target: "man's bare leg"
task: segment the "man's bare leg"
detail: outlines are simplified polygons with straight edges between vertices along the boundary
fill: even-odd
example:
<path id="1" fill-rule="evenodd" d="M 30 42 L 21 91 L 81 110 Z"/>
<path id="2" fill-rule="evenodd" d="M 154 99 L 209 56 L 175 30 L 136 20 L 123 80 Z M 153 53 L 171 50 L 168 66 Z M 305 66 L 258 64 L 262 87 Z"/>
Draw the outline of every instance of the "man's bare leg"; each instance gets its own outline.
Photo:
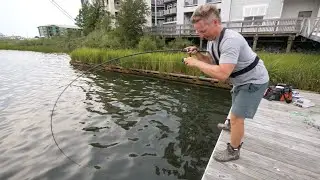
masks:
<path id="1" fill-rule="evenodd" d="M 223 130 L 230 131 L 231 127 L 230 129 L 231 123 L 230 122 L 231 112 L 232 106 L 229 111 L 228 115 L 225 122 L 223 123 L 218 123 L 217 125 L 218 129 Z"/>
<path id="2" fill-rule="evenodd" d="M 223 162 L 227 161 L 236 160 L 240 158 L 240 154 L 241 142 L 244 135 L 244 118 L 240 117 L 237 116 L 231 113 L 230 119 L 231 127 L 231 134 L 230 139 L 231 139 L 230 143 L 227 143 L 227 148 L 224 150 L 215 152 L 214 157 L 215 160 L 218 161 Z"/>
<path id="3" fill-rule="evenodd" d="M 242 138 L 243 138 L 244 134 L 244 118 L 237 116 L 231 113 L 231 119 L 230 117 L 231 127 L 231 139 L 230 143 L 233 148 L 238 148 L 240 146 Z"/>

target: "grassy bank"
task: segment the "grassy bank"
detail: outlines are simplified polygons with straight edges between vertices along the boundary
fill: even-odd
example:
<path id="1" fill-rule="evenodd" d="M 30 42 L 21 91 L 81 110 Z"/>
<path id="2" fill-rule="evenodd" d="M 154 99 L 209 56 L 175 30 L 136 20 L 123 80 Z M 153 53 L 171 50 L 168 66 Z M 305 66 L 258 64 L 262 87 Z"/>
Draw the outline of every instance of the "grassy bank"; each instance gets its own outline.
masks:
<path id="1" fill-rule="evenodd" d="M 151 70 L 163 72 L 176 73 L 180 73 L 197 76 L 201 75 L 201 71 L 185 66 L 182 62 L 182 57 L 186 57 L 184 53 L 172 53 L 153 53 L 145 54 L 123 58 L 119 60 L 112 63 L 112 64 L 127 68 L 131 68 L 147 70 Z M 86 63 L 93 63 L 93 64 L 105 62 L 112 59 L 132 54 L 140 52 L 133 50 L 106 50 L 94 49 L 82 48 L 71 52 L 71 59 L 79 61 Z"/>
<path id="2" fill-rule="evenodd" d="M 160 49 L 166 48 L 175 49 L 184 47 L 190 43 L 178 39 L 178 40 L 171 44 L 169 43 L 166 47 L 160 39 L 153 41 L 147 38 L 143 38 L 135 48 L 129 48 L 126 50 L 120 49 L 118 41 L 110 41 L 111 35 L 103 32 L 94 32 L 85 37 L 58 37 L 50 39 L 20 40 L 0 40 L 0 49 L 21 50 L 25 50 L 50 53 L 55 52 L 59 52 L 70 53 L 72 60 L 77 60 L 88 63 L 98 63 L 105 62 L 111 59 L 147 50 Z M 295 88 L 320 92 L 320 74 L 318 73 L 320 68 L 320 54 L 289 53 L 287 54 L 278 54 L 262 52 L 258 52 L 259 56 L 263 59 L 269 72 L 272 83 L 282 82 L 283 83 L 292 84 Z M 154 53 L 150 54 L 145 54 L 121 59 L 117 64 L 123 67 L 150 70 L 173 73 L 179 73 L 196 76 L 204 75 L 197 69 L 186 67 L 181 61 L 182 57 L 187 56 L 183 53 Z M 115 49 L 113 50 L 105 50 L 107 49 Z M 84 47 L 91 47 L 89 48 L 82 48 Z"/>
<path id="3" fill-rule="evenodd" d="M 72 38 L 59 37 L 55 37 L 57 38 L 47 39 L 42 39 L 44 38 L 36 39 L 20 40 L 16 40 L 6 39 L 0 40 L 0 49 L 5 50 L 13 50 L 32 51 L 48 53 L 69 53 L 75 49 L 80 47 L 78 42 L 80 38 L 76 39 L 75 38 L 71 39 Z"/>
<path id="4" fill-rule="evenodd" d="M 285 83 L 293 85 L 296 88 L 320 92 L 320 74 L 318 73 L 320 68 L 320 56 L 312 54 L 293 53 L 287 54 L 277 54 L 260 52 L 259 55 L 264 61 L 269 72 L 272 83 Z M 180 73 L 197 76 L 203 75 L 201 72 L 193 68 L 189 68 L 182 64 L 181 59 L 186 56 L 184 53 L 153 53 L 124 58 L 117 62 L 117 64 L 123 67 L 160 71 L 161 72 Z M 70 55 L 72 59 L 86 63 L 100 63 L 105 62 L 111 59 L 135 53 L 139 51 L 129 50 L 106 50 L 96 49 L 82 48 L 72 51 Z"/>

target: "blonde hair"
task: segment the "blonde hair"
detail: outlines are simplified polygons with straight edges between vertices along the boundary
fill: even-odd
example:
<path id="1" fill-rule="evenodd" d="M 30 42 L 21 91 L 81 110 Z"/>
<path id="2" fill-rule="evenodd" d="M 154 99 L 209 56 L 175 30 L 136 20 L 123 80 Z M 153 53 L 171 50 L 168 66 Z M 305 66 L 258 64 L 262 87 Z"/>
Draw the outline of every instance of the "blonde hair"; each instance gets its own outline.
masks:
<path id="1" fill-rule="evenodd" d="M 218 19 L 219 22 L 221 22 L 220 12 L 219 11 L 216 7 L 215 5 L 209 4 L 202 4 L 204 5 L 200 5 L 193 13 L 191 17 L 191 22 L 194 23 L 195 23 L 201 20 L 205 20 L 210 21 L 214 19 Z"/>

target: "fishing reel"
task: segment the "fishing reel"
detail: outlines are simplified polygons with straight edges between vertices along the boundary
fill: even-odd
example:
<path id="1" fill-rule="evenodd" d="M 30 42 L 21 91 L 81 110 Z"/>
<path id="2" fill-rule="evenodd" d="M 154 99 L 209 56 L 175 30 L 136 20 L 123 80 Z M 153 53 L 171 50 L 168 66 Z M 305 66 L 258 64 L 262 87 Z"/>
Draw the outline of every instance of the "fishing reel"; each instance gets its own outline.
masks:
<path id="1" fill-rule="evenodd" d="M 185 60 L 184 56 L 182 59 L 182 63 L 184 63 L 184 58 Z M 189 57 L 191 57 L 191 54 L 189 54 Z"/>
<path id="2" fill-rule="evenodd" d="M 185 49 L 183 49 L 182 52 L 189 52 Z M 184 63 L 184 58 L 185 60 L 184 56 L 182 59 L 182 63 Z M 191 53 L 189 53 L 189 57 L 191 57 Z M 198 48 L 197 50 L 199 52 L 200 52 Z"/>
<path id="3" fill-rule="evenodd" d="M 204 50 L 197 49 L 197 52 L 206 52 L 208 51 Z M 183 49 L 182 52 L 189 52 L 187 50 Z M 182 63 L 184 63 L 184 58 L 185 60 L 184 56 L 182 59 Z M 191 53 L 189 53 L 189 57 L 191 57 Z"/>

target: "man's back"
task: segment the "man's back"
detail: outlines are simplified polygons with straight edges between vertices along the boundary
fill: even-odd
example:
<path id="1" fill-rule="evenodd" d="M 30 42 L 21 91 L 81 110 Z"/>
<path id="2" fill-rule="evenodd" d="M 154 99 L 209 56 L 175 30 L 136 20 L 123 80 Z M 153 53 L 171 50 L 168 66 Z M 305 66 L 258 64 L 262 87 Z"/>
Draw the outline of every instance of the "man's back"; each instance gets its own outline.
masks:
<path id="1" fill-rule="evenodd" d="M 223 38 L 220 43 L 220 49 L 221 55 L 219 60 L 219 64 L 228 63 L 237 64 L 233 72 L 239 71 L 239 70 L 243 69 L 251 64 L 255 59 L 257 55 L 251 48 L 248 44 L 244 37 L 240 33 L 226 28 Z M 261 59 L 255 68 L 244 74 L 238 76 L 234 78 L 230 78 L 230 82 L 235 86 L 250 83 L 259 84 L 263 84 L 269 81 L 269 77 L 268 72 L 262 60 Z M 213 47 L 215 55 L 219 58 L 217 49 L 218 43 L 220 37 L 218 37 L 213 41 L 208 41 L 207 48 L 211 55 L 213 59 L 212 50 L 212 44 L 214 45 Z"/>

